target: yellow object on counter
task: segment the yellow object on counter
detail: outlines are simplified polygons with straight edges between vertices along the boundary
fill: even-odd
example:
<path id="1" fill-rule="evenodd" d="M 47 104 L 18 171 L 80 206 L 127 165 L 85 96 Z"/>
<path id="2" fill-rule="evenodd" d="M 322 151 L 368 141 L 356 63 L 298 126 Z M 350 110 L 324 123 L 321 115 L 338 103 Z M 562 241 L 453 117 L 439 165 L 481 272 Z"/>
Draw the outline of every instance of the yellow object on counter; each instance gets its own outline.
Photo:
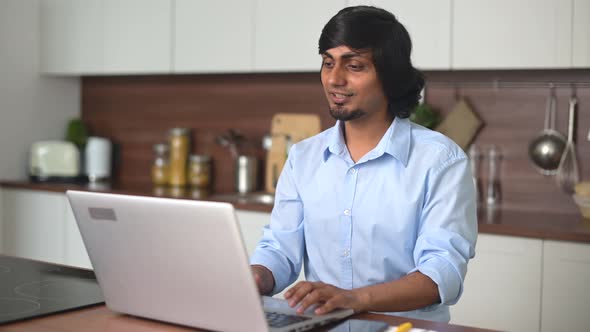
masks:
<path id="1" fill-rule="evenodd" d="M 404 322 L 406 323 L 403 323 L 398 326 L 397 327 L 395 331 L 398 332 L 408 332 L 412 329 L 413 325 L 409 322 Z"/>

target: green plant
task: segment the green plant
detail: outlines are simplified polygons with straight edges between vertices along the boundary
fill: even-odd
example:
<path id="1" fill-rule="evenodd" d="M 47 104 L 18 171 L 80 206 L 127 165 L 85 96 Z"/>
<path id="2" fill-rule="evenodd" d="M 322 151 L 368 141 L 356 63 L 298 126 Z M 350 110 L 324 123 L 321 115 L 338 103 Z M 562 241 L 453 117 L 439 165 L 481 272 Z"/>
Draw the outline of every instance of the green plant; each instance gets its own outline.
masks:
<path id="1" fill-rule="evenodd" d="M 415 123 L 419 124 L 427 128 L 432 129 L 440 122 L 440 115 L 434 111 L 431 107 L 424 103 L 420 104 L 415 108 L 410 116 L 410 120 Z"/>

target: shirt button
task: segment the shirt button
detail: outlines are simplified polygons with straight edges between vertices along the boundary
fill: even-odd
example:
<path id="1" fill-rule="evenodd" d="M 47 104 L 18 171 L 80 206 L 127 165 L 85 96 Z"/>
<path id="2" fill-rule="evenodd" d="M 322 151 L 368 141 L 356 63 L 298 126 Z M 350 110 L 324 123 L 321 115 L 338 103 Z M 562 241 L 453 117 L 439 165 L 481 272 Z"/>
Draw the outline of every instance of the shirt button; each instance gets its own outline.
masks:
<path id="1" fill-rule="evenodd" d="M 351 252 L 347 249 L 346 248 L 343 252 L 343 257 L 348 257 L 350 253 Z"/>
<path id="2" fill-rule="evenodd" d="M 352 174 L 356 173 L 356 169 L 355 168 L 351 168 L 350 171 L 351 175 Z"/>
<path id="3" fill-rule="evenodd" d="M 348 209 L 347 209 L 343 211 L 344 215 L 349 216 L 351 215 L 351 211 Z"/>

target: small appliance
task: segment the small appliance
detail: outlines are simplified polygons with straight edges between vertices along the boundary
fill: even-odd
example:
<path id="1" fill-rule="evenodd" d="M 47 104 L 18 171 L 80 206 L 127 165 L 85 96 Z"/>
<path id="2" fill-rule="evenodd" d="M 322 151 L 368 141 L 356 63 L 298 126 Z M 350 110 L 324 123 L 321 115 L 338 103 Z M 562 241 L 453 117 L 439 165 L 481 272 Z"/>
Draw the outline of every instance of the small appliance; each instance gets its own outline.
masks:
<path id="1" fill-rule="evenodd" d="M 81 181 L 80 172 L 80 154 L 78 148 L 71 142 L 55 140 L 41 141 L 33 143 L 30 150 L 29 167 L 29 175 L 31 180 L 37 182 L 77 182 Z"/>
<path id="2" fill-rule="evenodd" d="M 90 182 L 105 181 L 111 177 L 111 163 L 112 145 L 109 139 L 101 137 L 92 136 L 88 138 L 85 150 L 85 172 Z"/>

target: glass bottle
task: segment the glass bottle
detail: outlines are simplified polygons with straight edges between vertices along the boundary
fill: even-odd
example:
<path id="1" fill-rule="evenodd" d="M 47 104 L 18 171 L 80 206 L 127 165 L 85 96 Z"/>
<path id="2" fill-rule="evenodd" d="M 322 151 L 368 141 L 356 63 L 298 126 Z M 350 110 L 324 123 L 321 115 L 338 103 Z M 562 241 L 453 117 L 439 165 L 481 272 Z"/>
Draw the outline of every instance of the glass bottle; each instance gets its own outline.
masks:
<path id="1" fill-rule="evenodd" d="M 185 186 L 187 183 L 187 165 L 189 146 L 189 129 L 185 128 L 172 128 L 169 133 L 170 157 L 170 161 L 169 184 L 172 186 Z"/>
<path id="2" fill-rule="evenodd" d="M 476 203 L 479 208 L 483 202 L 482 193 L 482 186 L 480 172 L 482 155 L 478 147 L 473 143 L 469 149 L 469 154 L 471 170 L 474 184 L 476 192 Z"/>
<path id="3" fill-rule="evenodd" d="M 190 161 L 188 175 L 189 184 L 194 188 L 203 189 L 207 189 L 211 182 L 211 176 L 210 157 L 207 155 L 190 155 Z"/>
<path id="4" fill-rule="evenodd" d="M 489 208 L 493 208 L 499 205 L 501 200 L 501 189 L 499 173 L 500 170 L 499 165 L 501 157 L 498 148 L 495 146 L 491 146 L 488 152 L 489 164 L 488 173 L 487 192 L 486 203 Z"/>
<path id="5" fill-rule="evenodd" d="M 155 186 L 163 186 L 168 184 L 169 178 L 169 148 L 168 144 L 162 143 L 158 143 L 153 146 L 155 156 L 151 174 L 152 178 L 152 181 Z"/>

